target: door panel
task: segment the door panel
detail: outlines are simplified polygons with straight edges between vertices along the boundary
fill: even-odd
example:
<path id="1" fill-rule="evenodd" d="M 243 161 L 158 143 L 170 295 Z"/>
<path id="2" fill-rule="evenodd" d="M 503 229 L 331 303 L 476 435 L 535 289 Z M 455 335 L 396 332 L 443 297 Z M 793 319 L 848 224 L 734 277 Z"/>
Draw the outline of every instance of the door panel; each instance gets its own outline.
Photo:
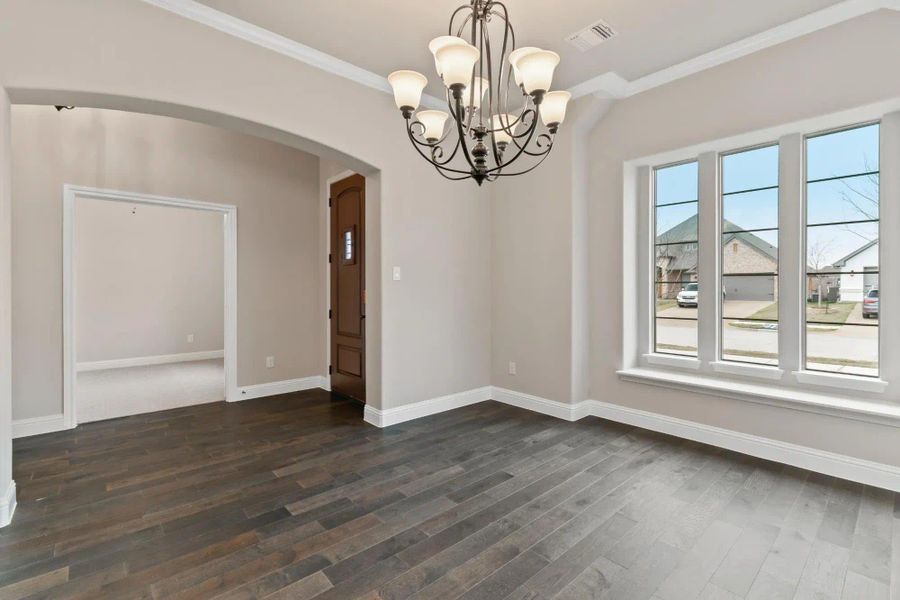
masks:
<path id="1" fill-rule="evenodd" d="M 354 175 L 330 185 L 331 210 L 331 362 L 332 366 L 331 383 L 334 392 L 365 402 L 365 179 L 359 175 Z"/>

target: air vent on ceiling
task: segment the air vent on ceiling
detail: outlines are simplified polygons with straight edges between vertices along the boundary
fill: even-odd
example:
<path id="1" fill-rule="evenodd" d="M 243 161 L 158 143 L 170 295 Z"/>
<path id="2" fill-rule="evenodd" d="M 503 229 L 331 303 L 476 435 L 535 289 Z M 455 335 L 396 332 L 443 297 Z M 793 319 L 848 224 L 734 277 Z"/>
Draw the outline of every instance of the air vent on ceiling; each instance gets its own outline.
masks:
<path id="1" fill-rule="evenodd" d="M 588 27 L 567 37 L 566 40 L 582 52 L 589 50 L 599 45 L 603 42 L 617 35 L 617 33 L 609 24 L 602 20 L 599 20 Z"/>

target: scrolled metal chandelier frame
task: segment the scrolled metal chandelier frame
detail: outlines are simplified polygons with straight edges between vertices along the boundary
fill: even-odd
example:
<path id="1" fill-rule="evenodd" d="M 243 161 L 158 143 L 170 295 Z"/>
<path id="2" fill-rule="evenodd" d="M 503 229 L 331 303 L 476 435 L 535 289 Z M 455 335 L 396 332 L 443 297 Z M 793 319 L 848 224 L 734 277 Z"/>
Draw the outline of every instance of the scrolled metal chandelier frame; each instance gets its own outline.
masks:
<path id="1" fill-rule="evenodd" d="M 397 106 L 404 118 L 409 139 L 419 154 L 447 179 L 456 180 L 474 179 L 478 184 L 504 177 L 524 174 L 537 168 L 552 150 L 556 133 L 563 121 L 570 94 L 564 91 L 550 91 L 553 72 L 559 61 L 558 54 L 534 47 L 516 48 L 515 34 L 504 3 L 492 0 L 473 0 L 452 12 L 447 35 L 433 39 L 428 47 L 434 56 L 436 69 L 445 86 L 448 112 L 433 110 L 416 111 L 428 79 L 423 74 L 408 70 L 396 71 L 389 76 Z M 499 54 L 493 54 L 490 25 L 493 21 L 502 32 L 502 43 Z M 515 115 L 509 111 L 511 89 L 520 93 L 521 106 Z M 509 167 L 521 160 L 525 163 L 521 169 L 513 170 Z M 452 119 L 449 130 L 445 125 L 448 118 Z"/>

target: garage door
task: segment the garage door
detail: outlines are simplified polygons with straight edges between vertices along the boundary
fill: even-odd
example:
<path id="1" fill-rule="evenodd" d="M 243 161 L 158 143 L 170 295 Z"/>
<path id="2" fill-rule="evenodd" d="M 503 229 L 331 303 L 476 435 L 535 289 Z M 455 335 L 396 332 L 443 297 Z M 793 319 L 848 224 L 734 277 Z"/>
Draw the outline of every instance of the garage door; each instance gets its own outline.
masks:
<path id="1" fill-rule="evenodd" d="M 725 295 L 728 300 L 761 301 L 775 301 L 775 280 L 774 276 L 726 276 L 723 283 L 725 290 Z"/>

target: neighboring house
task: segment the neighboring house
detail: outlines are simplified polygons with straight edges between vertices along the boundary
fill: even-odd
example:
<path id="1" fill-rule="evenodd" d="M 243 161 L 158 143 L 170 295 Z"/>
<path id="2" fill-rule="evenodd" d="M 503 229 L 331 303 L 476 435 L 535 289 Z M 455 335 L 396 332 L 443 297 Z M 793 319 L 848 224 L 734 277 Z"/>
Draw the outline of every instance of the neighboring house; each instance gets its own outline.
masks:
<path id="1" fill-rule="evenodd" d="M 697 281 L 698 247 L 696 242 L 697 234 L 697 217 L 693 216 L 658 236 L 656 250 L 657 280 L 659 284 L 661 297 L 673 298 L 685 283 Z M 724 221 L 724 230 L 733 232 L 723 234 L 722 257 L 724 273 L 773 273 L 777 271 L 778 249 L 753 233 L 742 232 L 736 224 Z M 774 275 L 726 277 L 724 282 L 725 292 L 729 300 L 775 300 L 777 292 L 777 283 Z"/>
<path id="2" fill-rule="evenodd" d="M 841 301 L 848 302 L 861 302 L 866 292 L 878 287 L 879 246 L 877 239 L 865 244 L 850 254 L 834 263 L 835 270 L 843 271 L 840 277 L 840 289 L 839 296 Z"/>

